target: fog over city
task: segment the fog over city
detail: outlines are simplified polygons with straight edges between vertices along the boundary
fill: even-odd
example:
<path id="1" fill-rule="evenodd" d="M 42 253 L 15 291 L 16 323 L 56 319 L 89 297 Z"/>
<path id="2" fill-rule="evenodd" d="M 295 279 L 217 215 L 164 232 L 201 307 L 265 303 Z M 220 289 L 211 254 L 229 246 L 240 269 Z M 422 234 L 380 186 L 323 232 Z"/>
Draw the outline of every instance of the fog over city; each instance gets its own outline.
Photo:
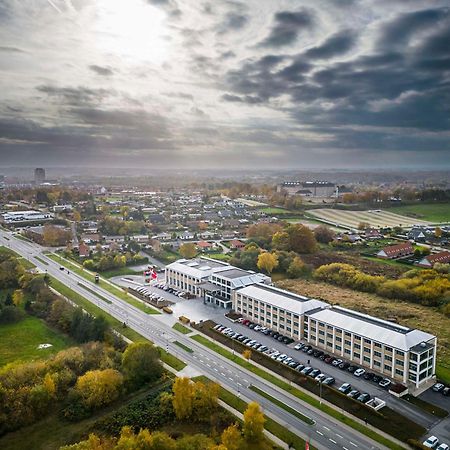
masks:
<path id="1" fill-rule="evenodd" d="M 218 169 L 351 168 L 363 167 L 446 168 L 450 165 L 450 92 L 450 10 L 448 1 L 345 0 L 285 1 L 251 0 L 244 1 L 115 0 L 4 0 L 0 1 L 0 166 L 80 166 Z"/>

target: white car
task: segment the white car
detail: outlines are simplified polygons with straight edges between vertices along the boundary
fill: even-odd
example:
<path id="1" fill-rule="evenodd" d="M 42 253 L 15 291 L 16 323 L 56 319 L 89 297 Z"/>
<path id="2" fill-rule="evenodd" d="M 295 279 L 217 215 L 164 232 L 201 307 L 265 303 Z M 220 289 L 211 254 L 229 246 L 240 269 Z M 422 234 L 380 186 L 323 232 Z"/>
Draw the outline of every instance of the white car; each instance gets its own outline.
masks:
<path id="1" fill-rule="evenodd" d="M 295 350 L 299 350 L 301 349 L 303 345 L 300 343 L 299 343 L 295 345 L 294 348 Z"/>
<path id="2" fill-rule="evenodd" d="M 436 450 L 449 450 L 449 445 L 445 444 L 446 443 L 441 443 L 437 448 Z"/>
<path id="3" fill-rule="evenodd" d="M 365 369 L 360 368 L 356 370 L 355 370 L 353 374 L 355 375 L 353 376 L 360 377 L 365 373 Z"/>
<path id="4" fill-rule="evenodd" d="M 315 380 L 319 382 L 321 382 L 326 378 L 328 377 L 325 374 L 321 373 L 315 377 Z"/>
<path id="5" fill-rule="evenodd" d="M 435 436 L 431 436 L 423 442 L 423 446 L 434 449 L 438 446 L 439 442 L 439 439 Z"/>
<path id="6" fill-rule="evenodd" d="M 280 355 L 275 359 L 278 361 L 282 361 L 287 358 L 287 355 L 286 354 L 282 354 Z"/>
<path id="7" fill-rule="evenodd" d="M 260 331 L 262 327 L 260 325 L 256 325 L 254 328 L 254 331 Z"/>

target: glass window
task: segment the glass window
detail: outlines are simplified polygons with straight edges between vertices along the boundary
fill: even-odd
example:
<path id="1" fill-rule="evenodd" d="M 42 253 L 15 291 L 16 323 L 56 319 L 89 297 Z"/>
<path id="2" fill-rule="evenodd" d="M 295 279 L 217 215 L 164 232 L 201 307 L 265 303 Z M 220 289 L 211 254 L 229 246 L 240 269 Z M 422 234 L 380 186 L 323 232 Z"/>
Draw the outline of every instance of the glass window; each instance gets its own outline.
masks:
<path id="1" fill-rule="evenodd" d="M 395 372 L 397 375 L 402 376 L 403 376 L 404 373 L 403 370 L 397 369 L 396 368 Z"/>
<path id="2" fill-rule="evenodd" d="M 361 353 L 354 352 L 353 356 L 354 358 L 358 358 L 359 359 L 361 355 L 359 354 Z"/>
<path id="3" fill-rule="evenodd" d="M 389 365 L 385 364 L 384 367 L 385 370 L 388 371 L 392 371 L 392 367 Z"/>
<path id="4" fill-rule="evenodd" d="M 396 364 L 400 366 L 404 366 L 404 361 L 399 359 L 396 359 Z"/>
<path id="5" fill-rule="evenodd" d="M 390 347 L 386 346 L 385 349 L 385 351 L 390 352 L 392 352 L 392 347 Z"/>
<path id="6" fill-rule="evenodd" d="M 336 351 L 341 351 L 342 349 L 343 348 L 339 345 L 336 345 L 335 347 Z"/>
<path id="7" fill-rule="evenodd" d="M 381 362 L 379 361 L 374 360 L 376 361 L 373 362 L 374 366 L 380 367 L 381 366 Z"/>
<path id="8" fill-rule="evenodd" d="M 364 362 L 369 363 L 370 363 L 370 357 L 364 356 L 363 358 Z"/>
<path id="9" fill-rule="evenodd" d="M 319 338 L 318 342 L 322 344 L 324 344 L 325 341 L 323 340 L 325 339 Z"/>

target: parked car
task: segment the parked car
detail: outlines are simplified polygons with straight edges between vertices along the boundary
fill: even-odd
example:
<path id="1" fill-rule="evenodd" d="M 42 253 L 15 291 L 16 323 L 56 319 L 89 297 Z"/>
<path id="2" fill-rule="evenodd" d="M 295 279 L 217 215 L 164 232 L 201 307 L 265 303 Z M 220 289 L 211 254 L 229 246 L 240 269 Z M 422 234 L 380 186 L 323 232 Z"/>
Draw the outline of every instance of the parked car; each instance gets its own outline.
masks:
<path id="1" fill-rule="evenodd" d="M 306 367 L 301 370 L 301 374 L 305 375 L 309 375 L 309 373 L 313 371 L 313 368 L 309 366 Z"/>
<path id="2" fill-rule="evenodd" d="M 312 348 L 310 345 L 305 345 L 301 350 L 306 353 Z"/>
<path id="3" fill-rule="evenodd" d="M 445 387 L 445 385 L 441 383 L 437 383 L 433 385 L 432 390 L 435 392 L 441 392 Z"/>
<path id="4" fill-rule="evenodd" d="M 351 384 L 349 383 L 344 383 L 339 387 L 338 391 L 339 391 L 345 394 L 349 393 L 351 390 Z"/>
<path id="5" fill-rule="evenodd" d="M 308 356 L 309 355 L 313 355 L 314 351 L 315 350 L 311 348 L 311 349 L 307 351 Z"/>
<path id="6" fill-rule="evenodd" d="M 325 374 L 321 373 L 318 375 L 317 375 L 314 379 L 319 382 L 321 382 L 326 378 L 328 377 Z"/>
<path id="7" fill-rule="evenodd" d="M 283 364 L 287 365 L 288 364 L 294 360 L 290 357 L 288 357 L 283 360 Z"/>
<path id="8" fill-rule="evenodd" d="M 353 373 L 354 376 L 359 377 L 360 377 L 365 374 L 365 369 L 361 368 L 357 368 L 359 369 L 356 369 Z"/>
<path id="9" fill-rule="evenodd" d="M 356 398 L 357 400 L 358 401 L 362 403 L 367 403 L 370 399 L 371 398 L 369 394 L 367 393 L 363 393 Z"/>
<path id="10" fill-rule="evenodd" d="M 347 393 L 347 396 L 352 398 L 356 398 L 362 393 L 356 389 L 352 389 L 351 391 Z"/>
<path id="11" fill-rule="evenodd" d="M 320 360 L 325 361 L 326 358 L 330 357 L 330 355 L 323 353 L 325 354 L 320 355 L 319 358 Z"/>
<path id="12" fill-rule="evenodd" d="M 330 386 L 334 384 L 335 382 L 335 378 L 333 377 L 327 377 L 323 380 L 323 384 Z"/>
<path id="13" fill-rule="evenodd" d="M 305 365 L 301 364 L 300 364 L 296 367 L 295 368 L 296 371 L 301 372 L 305 367 Z"/>
<path id="14" fill-rule="evenodd" d="M 358 367 L 354 365 L 349 365 L 347 368 L 348 372 L 353 373 L 358 369 Z"/>
<path id="15" fill-rule="evenodd" d="M 248 329 L 253 329 L 257 326 L 256 325 L 255 323 L 250 323 L 248 327 L 250 328 Z"/>
<path id="16" fill-rule="evenodd" d="M 264 345 L 263 345 L 259 347 L 257 351 L 260 352 L 266 352 L 264 351 L 268 350 L 268 347 Z"/>
<path id="17" fill-rule="evenodd" d="M 372 381 L 378 384 L 382 379 L 382 377 L 378 375 L 375 374 L 372 379 Z"/>
<path id="18" fill-rule="evenodd" d="M 338 366 L 343 363 L 343 360 L 341 359 L 334 359 L 336 360 L 332 361 L 332 365 L 334 366 Z"/>
<path id="19" fill-rule="evenodd" d="M 350 368 L 350 364 L 347 362 L 342 362 L 339 366 L 338 365 L 339 369 L 344 370 L 348 369 L 349 366 Z"/>
<path id="20" fill-rule="evenodd" d="M 439 439 L 435 436 L 430 436 L 430 437 L 426 439 L 423 443 L 423 444 L 425 447 L 434 449 L 438 446 L 439 442 Z"/>
<path id="21" fill-rule="evenodd" d="M 319 350 L 315 350 L 313 353 L 313 356 L 318 358 L 324 354 L 324 352 Z"/>
<path id="22" fill-rule="evenodd" d="M 449 396 L 450 394 L 450 387 L 447 387 L 442 390 L 442 394 L 445 396 Z"/>
<path id="23" fill-rule="evenodd" d="M 314 378 L 318 375 L 320 374 L 320 370 L 318 369 L 313 369 L 308 375 L 313 378 Z"/>
<path id="24" fill-rule="evenodd" d="M 363 379 L 370 380 L 368 381 L 372 380 L 375 374 L 370 372 L 366 372 L 363 377 L 365 378 Z"/>
<path id="25" fill-rule="evenodd" d="M 385 378 L 383 379 L 379 382 L 379 386 L 383 388 L 387 388 L 391 383 L 391 381 L 389 379 Z"/>
<path id="26" fill-rule="evenodd" d="M 296 350 L 301 350 L 301 348 L 305 345 L 301 343 L 299 343 L 295 345 L 294 348 Z"/>
<path id="27" fill-rule="evenodd" d="M 441 443 L 437 448 L 436 450 L 449 450 L 449 445 L 445 444 L 446 443 Z"/>
<path id="28" fill-rule="evenodd" d="M 332 363 L 335 359 L 334 357 L 330 356 L 328 356 L 328 357 L 324 359 L 324 362 L 328 364 L 332 364 Z"/>

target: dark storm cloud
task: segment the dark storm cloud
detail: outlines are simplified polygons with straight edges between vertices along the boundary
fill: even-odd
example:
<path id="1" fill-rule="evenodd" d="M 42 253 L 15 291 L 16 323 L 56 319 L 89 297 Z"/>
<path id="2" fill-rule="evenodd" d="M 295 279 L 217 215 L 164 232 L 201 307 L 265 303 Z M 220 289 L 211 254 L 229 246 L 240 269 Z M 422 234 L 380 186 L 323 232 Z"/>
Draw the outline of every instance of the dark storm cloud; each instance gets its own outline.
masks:
<path id="1" fill-rule="evenodd" d="M 318 46 L 312 48 L 308 50 L 305 54 L 306 57 L 310 59 L 320 59 L 329 58 L 346 53 L 355 45 L 357 37 L 356 33 L 350 30 L 344 30 L 335 34 L 330 37 L 324 42 Z"/>
<path id="2" fill-rule="evenodd" d="M 385 49 L 394 47 L 402 46 L 408 43 L 411 38 L 419 32 L 433 27 L 443 19 L 448 18 L 449 12 L 449 8 L 441 8 L 439 9 L 429 9 L 411 12 L 411 13 L 402 14 L 381 28 L 380 32 L 381 36 L 378 44 L 381 49 Z"/>
<path id="3" fill-rule="evenodd" d="M 304 9 L 296 12 L 288 11 L 283 11 L 275 14 L 274 19 L 275 24 L 270 33 L 259 45 L 262 47 L 279 47 L 291 44 L 296 41 L 299 34 L 302 30 L 308 29 L 312 29 L 314 24 L 314 19 L 312 13 L 308 10 Z"/>
<path id="4" fill-rule="evenodd" d="M 115 73 L 114 72 L 110 67 L 105 67 L 97 65 L 90 65 L 89 68 L 91 70 L 97 74 L 97 75 L 104 76 L 109 77 L 107 76 L 111 76 Z"/>
<path id="5" fill-rule="evenodd" d="M 240 96 L 229 94 L 223 94 L 221 98 L 225 101 L 235 103 L 236 103 L 259 104 L 263 102 L 263 99 L 253 96 Z"/>

